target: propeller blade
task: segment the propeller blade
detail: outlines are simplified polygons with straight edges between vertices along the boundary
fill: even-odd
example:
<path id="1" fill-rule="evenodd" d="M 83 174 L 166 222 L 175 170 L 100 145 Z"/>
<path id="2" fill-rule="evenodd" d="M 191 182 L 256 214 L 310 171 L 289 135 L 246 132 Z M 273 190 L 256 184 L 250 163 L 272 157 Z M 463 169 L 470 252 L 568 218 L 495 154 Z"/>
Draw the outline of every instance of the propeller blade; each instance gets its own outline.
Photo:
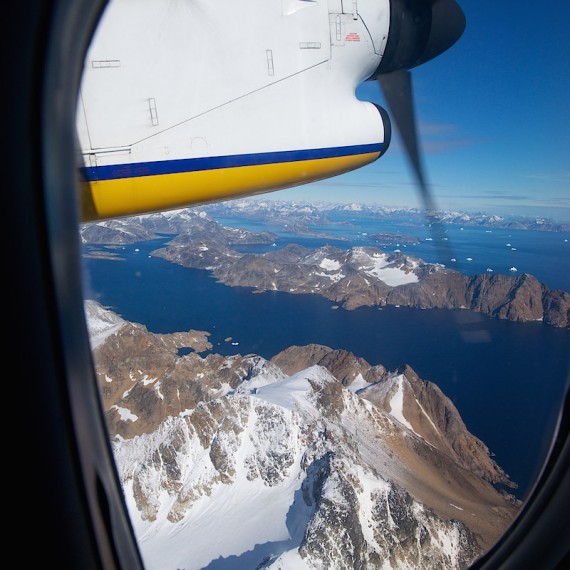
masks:
<path id="1" fill-rule="evenodd" d="M 424 205 L 427 211 L 433 209 L 431 203 L 431 196 L 427 188 L 422 161 L 420 154 L 413 98 L 411 73 L 405 69 L 400 69 L 391 73 L 379 76 L 378 81 L 389 108 L 391 118 L 395 123 L 406 150 L 407 155 L 412 167 Z"/>
<path id="2" fill-rule="evenodd" d="M 390 73 L 379 75 L 377 79 L 389 109 L 390 115 L 395 124 L 405 148 L 407 156 L 415 177 L 420 197 L 438 254 L 439 262 L 446 265 L 453 256 L 446 238 L 444 230 L 431 192 L 428 186 L 425 175 L 417 130 L 413 94 L 411 73 L 406 69 L 400 69 Z"/>

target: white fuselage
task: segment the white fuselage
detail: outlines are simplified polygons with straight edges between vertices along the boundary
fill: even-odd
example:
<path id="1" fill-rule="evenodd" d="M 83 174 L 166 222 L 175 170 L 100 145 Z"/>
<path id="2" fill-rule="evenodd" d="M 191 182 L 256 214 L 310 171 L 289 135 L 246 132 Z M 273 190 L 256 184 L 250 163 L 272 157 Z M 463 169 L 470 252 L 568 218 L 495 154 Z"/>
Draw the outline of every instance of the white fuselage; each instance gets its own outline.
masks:
<path id="1" fill-rule="evenodd" d="M 226 156 L 232 165 L 232 157 L 326 149 L 348 149 L 355 154 L 369 153 L 373 144 L 379 149 L 376 159 L 387 147 L 384 121 L 375 105 L 357 100 L 354 90 L 378 67 L 388 37 L 389 7 L 387 0 L 216 0 L 112 0 L 103 16 L 86 57 L 77 115 L 78 136 L 86 167 L 93 169 L 106 166 L 145 165 L 129 175 L 156 172 L 149 165 L 171 161 Z M 99 177 L 91 170 L 90 181 L 104 180 L 104 168 Z M 314 154 L 300 157 L 315 159 Z"/>

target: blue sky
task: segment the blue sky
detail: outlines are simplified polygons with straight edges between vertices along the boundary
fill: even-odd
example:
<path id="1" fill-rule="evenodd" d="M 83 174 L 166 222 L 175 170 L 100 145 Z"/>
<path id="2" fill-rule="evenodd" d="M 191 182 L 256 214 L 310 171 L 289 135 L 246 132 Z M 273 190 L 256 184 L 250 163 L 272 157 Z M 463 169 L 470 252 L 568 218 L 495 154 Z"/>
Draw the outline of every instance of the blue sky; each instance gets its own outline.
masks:
<path id="1" fill-rule="evenodd" d="M 508 0 L 458 0 L 467 18 L 467 28 L 458 43 L 438 58 L 413 70 L 417 118 L 427 177 L 438 208 L 509 214 L 548 216 L 560 221 L 570 221 L 570 38 L 567 31 L 570 21 L 570 3 L 566 0 L 546 0 L 539 2 Z M 386 155 L 368 167 L 329 180 L 275 193 L 269 197 L 276 199 L 325 199 L 329 201 L 379 203 L 394 206 L 420 206 L 413 179 L 396 132 Z M 383 104 L 383 99 L 375 82 L 366 82 L 358 91 L 359 97 Z"/>

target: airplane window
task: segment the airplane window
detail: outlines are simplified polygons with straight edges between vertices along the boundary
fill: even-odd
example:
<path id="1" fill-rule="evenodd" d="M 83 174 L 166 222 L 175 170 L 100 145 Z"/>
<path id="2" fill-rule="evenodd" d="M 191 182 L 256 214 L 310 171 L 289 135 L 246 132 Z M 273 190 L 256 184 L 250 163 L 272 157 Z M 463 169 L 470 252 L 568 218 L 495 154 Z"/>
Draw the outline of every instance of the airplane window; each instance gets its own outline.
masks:
<path id="1" fill-rule="evenodd" d="M 568 77 L 560 77 L 564 51 L 528 41 L 528 28 L 563 42 L 562 20 L 494 5 L 492 27 L 488 26 L 489 7 L 466 0 L 260 1 L 110 0 L 86 54 L 77 107 L 77 143 L 82 153 L 79 227 L 84 306 L 105 422 L 132 527 L 146 570 L 474 568 L 500 543 L 527 507 L 555 444 L 570 379 L 570 211 L 567 165 Z"/>

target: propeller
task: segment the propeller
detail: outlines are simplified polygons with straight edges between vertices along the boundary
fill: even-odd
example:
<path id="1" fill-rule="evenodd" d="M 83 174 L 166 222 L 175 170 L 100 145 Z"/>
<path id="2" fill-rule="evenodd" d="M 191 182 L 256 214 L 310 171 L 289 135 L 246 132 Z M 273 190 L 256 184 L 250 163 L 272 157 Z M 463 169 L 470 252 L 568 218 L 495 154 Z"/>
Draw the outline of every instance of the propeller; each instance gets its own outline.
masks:
<path id="1" fill-rule="evenodd" d="M 416 179 L 418 191 L 432 232 L 436 232 L 435 240 L 439 247 L 446 243 L 443 239 L 443 230 L 432 195 L 427 184 L 417 132 L 413 94 L 411 69 L 436 57 L 456 43 L 463 33 L 466 25 L 464 13 L 455 0 L 390 0 L 390 25 L 388 42 L 381 62 L 371 78 L 377 80 L 387 103 L 390 116 L 397 128 Z M 449 252 L 440 252 L 440 261 L 449 259 Z"/>

